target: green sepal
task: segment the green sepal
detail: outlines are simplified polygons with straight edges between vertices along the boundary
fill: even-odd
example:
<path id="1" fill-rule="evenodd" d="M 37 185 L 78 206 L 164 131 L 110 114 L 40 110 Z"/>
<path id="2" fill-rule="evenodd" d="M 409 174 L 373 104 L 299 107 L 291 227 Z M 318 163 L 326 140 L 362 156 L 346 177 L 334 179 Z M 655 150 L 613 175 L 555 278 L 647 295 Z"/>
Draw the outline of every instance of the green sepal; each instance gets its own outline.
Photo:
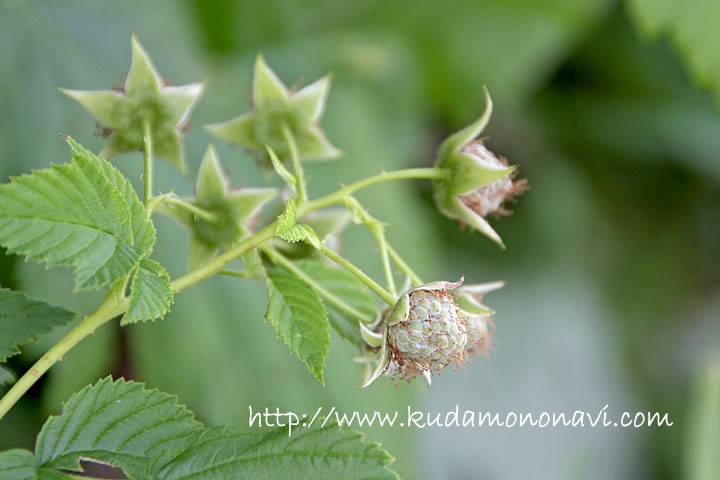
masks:
<path id="1" fill-rule="evenodd" d="M 267 64 L 262 54 L 258 54 L 255 62 L 253 82 L 253 92 L 252 97 L 255 108 L 259 109 L 276 102 L 286 102 L 289 96 L 289 92 L 283 83 L 271 68 Z"/>
<path id="2" fill-rule="evenodd" d="M 91 91 L 59 89 L 61 92 L 80 103 L 106 127 L 111 130 L 110 138 L 101 155 L 106 157 L 125 152 L 133 152 L 143 148 L 144 124 L 149 124 L 153 147 L 153 154 L 168 161 L 184 173 L 185 169 L 184 157 L 181 142 L 181 129 L 186 123 L 193 106 L 204 90 L 204 84 L 200 82 L 182 86 L 164 86 L 162 81 L 149 56 L 134 34 L 131 39 L 132 49 L 131 67 L 122 91 L 112 90 Z"/>
<path id="3" fill-rule="evenodd" d="M 161 79 L 149 55 L 139 41 L 134 33 L 131 33 L 131 40 L 132 58 L 130 69 L 125 84 L 126 92 L 131 95 L 145 93 L 158 93 L 161 85 Z"/>
<path id="4" fill-rule="evenodd" d="M 372 384 L 372 383 L 386 371 L 390 362 L 390 356 L 387 341 L 384 341 L 377 353 L 377 366 L 364 381 L 362 385 L 356 388 L 365 388 Z M 383 337 L 387 337 L 387 326 L 383 331 Z"/>
<path id="5" fill-rule="evenodd" d="M 398 300 L 392 308 L 386 319 L 386 325 L 389 326 L 407 320 L 409 313 L 410 307 L 409 292 L 405 292 L 407 293 L 402 294 Z"/>
<path id="6" fill-rule="evenodd" d="M 215 256 L 219 249 L 217 245 L 208 244 L 203 240 L 199 238 L 196 234 L 191 233 L 189 242 L 188 259 L 188 267 L 189 271 L 193 271 L 206 263 Z"/>
<path id="7" fill-rule="evenodd" d="M 487 88 L 483 85 L 483 91 L 486 103 L 486 107 L 483 113 L 476 121 L 459 131 L 448 137 L 440 146 L 439 153 L 441 158 L 458 152 L 465 145 L 477 137 L 484 129 L 487 125 L 491 116 L 493 108 L 493 104 Z"/>
<path id="8" fill-rule="evenodd" d="M 436 202 L 439 208 L 447 217 L 459 220 L 467 224 L 474 229 L 484 234 L 494 241 L 503 249 L 506 249 L 501 238 L 484 218 L 476 213 L 468 207 L 461 201 L 457 197 L 453 197 L 444 202 L 439 201 L 436 196 Z"/>
<path id="9" fill-rule="evenodd" d="M 455 302 L 463 311 L 471 315 L 490 315 L 495 313 L 495 310 L 484 305 L 481 300 L 484 295 L 501 288 L 505 285 L 503 281 L 495 281 L 486 283 L 470 285 L 464 285 L 458 289 L 459 296 Z"/>
<path id="10" fill-rule="evenodd" d="M 269 166 L 273 163 L 272 158 L 266 148 L 270 147 L 279 158 L 287 160 L 291 153 L 283 130 L 287 128 L 295 141 L 299 157 L 303 160 L 328 160 L 338 156 L 342 153 L 330 143 L 318 124 L 324 111 L 330 84 L 329 76 L 324 77 L 296 92 L 290 92 L 261 56 L 257 56 L 253 81 L 253 112 L 241 115 L 227 121 L 206 126 L 207 130 L 214 135 L 235 144 L 259 151 Z"/>
<path id="11" fill-rule="evenodd" d="M 366 325 L 361 322 L 357 322 L 360 328 L 361 335 L 363 339 L 369 346 L 377 348 L 382 346 L 385 338 L 381 333 L 377 333 L 369 329 Z"/>
<path id="12" fill-rule="evenodd" d="M 223 198 L 227 193 L 227 182 L 223 171 L 218 159 L 214 146 L 209 145 L 199 168 L 196 186 L 196 196 L 200 201 L 212 198 Z"/>

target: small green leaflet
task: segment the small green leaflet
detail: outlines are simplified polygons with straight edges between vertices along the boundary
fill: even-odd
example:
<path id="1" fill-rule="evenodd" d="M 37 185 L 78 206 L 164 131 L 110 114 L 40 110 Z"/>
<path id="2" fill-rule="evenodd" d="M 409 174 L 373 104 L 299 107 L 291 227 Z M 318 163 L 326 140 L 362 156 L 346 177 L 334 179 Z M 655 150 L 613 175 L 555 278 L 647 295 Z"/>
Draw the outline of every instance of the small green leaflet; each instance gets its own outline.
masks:
<path id="1" fill-rule="evenodd" d="M 129 309 L 121 321 L 121 325 L 126 325 L 134 322 L 152 320 L 156 318 L 161 318 L 169 311 L 173 298 L 169 275 L 163 266 L 156 262 L 148 259 L 142 259 L 134 273 L 131 288 Z"/>
<path id="2" fill-rule="evenodd" d="M 312 374 L 323 383 L 323 370 L 330 346 L 329 325 L 326 311 L 317 293 L 312 286 L 282 267 L 275 267 L 268 270 L 266 280 L 269 302 L 265 318 L 274 326 L 278 335 L 282 337 L 290 349 L 294 353 L 305 363 Z"/>
<path id="3" fill-rule="evenodd" d="M 345 339 L 362 347 L 365 343 L 362 339 L 358 325 L 361 316 L 367 322 L 373 321 L 377 314 L 377 306 L 373 296 L 363 282 L 346 270 L 321 261 L 313 260 L 301 260 L 294 262 L 296 266 L 310 277 L 328 292 L 354 310 L 356 314 L 352 314 L 325 297 L 322 300 L 328 312 L 331 326 Z"/>
<path id="4" fill-rule="evenodd" d="M 154 390 L 146 390 L 143 384 L 119 379 L 114 381 L 108 377 L 73 395 L 64 406 L 62 415 L 49 417 L 37 438 L 35 456 L 38 472 L 60 469 L 74 471 L 80 471 L 78 461 L 81 456 L 107 462 L 120 467 L 132 478 L 146 478 L 143 473 L 150 458 L 173 448 L 181 448 L 192 433 L 202 429 L 202 425 L 194 420 L 193 413 L 177 403 L 176 397 Z"/>
<path id="5" fill-rule="evenodd" d="M 142 383 L 106 378 L 73 395 L 64 406 L 62 414 L 47 420 L 37 439 L 35 453 L 19 449 L 0 452 L 0 477 L 4 480 L 43 480 L 79 478 L 63 472 L 81 472 L 80 459 L 91 459 L 111 464 L 123 470 L 128 478 L 137 480 L 154 479 L 158 480 L 259 478 L 292 480 L 326 478 L 345 480 L 364 478 L 387 480 L 399 478 L 388 467 L 395 459 L 377 443 L 365 441 L 363 434 L 340 428 L 336 422 L 319 419 L 311 426 L 294 428 L 291 436 L 287 426 L 264 431 L 243 432 L 232 428 L 206 428 L 194 420 L 191 412 L 178 404 L 175 397 L 153 390 L 146 390 Z"/>
<path id="6" fill-rule="evenodd" d="M 301 224 L 296 224 L 296 207 L 292 198 L 288 198 L 285 212 L 278 217 L 277 224 L 276 235 L 280 238 L 291 243 L 295 243 L 301 241 L 305 241 L 316 248 L 320 249 L 320 242 L 317 236 L 313 230 L 309 225 Z"/>
<path id="7" fill-rule="evenodd" d="M 0 362 L 4 362 L 9 356 L 19 353 L 19 347 L 38 337 L 38 335 L 49 332 L 56 327 L 69 323 L 76 317 L 75 313 L 37 301 L 28 299 L 23 293 L 0 288 Z"/>
<path id="8" fill-rule="evenodd" d="M 315 426 L 299 428 L 289 435 L 286 428 L 275 429 L 265 434 L 252 434 L 225 427 L 208 429 L 193 436 L 182 453 L 172 458 L 160 458 L 153 466 L 150 477 L 162 480 L 173 480 L 196 478 L 236 479 L 240 478 L 289 480 L 312 479 L 359 479 L 394 480 L 399 477 L 387 467 L 395 460 L 376 443 L 364 441 L 362 434 L 338 428 L 337 423 L 329 422 L 324 427 L 319 420 Z"/>
<path id="9" fill-rule="evenodd" d="M 48 169 L 13 178 L 10 184 L 0 185 L 0 245 L 7 247 L 9 253 L 22 254 L 33 260 L 44 262 L 49 266 L 72 266 L 75 270 L 76 290 L 96 289 L 110 284 L 129 273 L 150 252 L 155 241 L 154 227 L 127 179 L 114 167 L 105 160 L 91 153 L 68 137 L 72 152 L 71 164 L 54 165 Z"/>

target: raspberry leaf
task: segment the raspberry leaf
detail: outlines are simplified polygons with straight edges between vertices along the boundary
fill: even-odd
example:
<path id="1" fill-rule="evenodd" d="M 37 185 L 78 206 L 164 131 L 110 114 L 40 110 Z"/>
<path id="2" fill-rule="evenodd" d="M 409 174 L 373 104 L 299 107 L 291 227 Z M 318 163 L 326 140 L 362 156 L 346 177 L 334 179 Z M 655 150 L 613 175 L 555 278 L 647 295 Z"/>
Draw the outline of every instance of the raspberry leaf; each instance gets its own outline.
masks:
<path id="1" fill-rule="evenodd" d="M 327 263 L 315 260 L 302 260 L 295 263 L 298 267 L 328 292 L 352 308 L 365 319 L 366 323 L 373 321 L 377 314 L 377 306 L 374 298 L 364 283 L 347 270 L 333 266 Z M 334 303 L 324 298 L 323 302 L 327 310 L 331 326 L 345 339 L 360 346 L 364 344 L 358 328 L 358 318 L 339 307 Z"/>
<path id="2" fill-rule="evenodd" d="M 329 325 L 327 313 L 317 293 L 313 287 L 303 280 L 282 267 L 275 267 L 268 270 L 266 280 L 269 302 L 265 318 L 274 326 L 278 335 L 282 337 L 292 352 L 296 354 L 318 380 L 323 383 L 323 370 L 330 346 Z"/>
<path id="3" fill-rule="evenodd" d="M 7 247 L 9 252 L 25 255 L 28 259 L 44 262 L 49 266 L 74 266 L 76 290 L 96 289 L 110 284 L 129 273 L 150 252 L 155 241 L 155 230 L 146 212 L 129 182 L 115 167 L 68 138 L 72 151 L 72 162 L 11 179 L 11 184 L 0 185 L 0 244 Z"/>
<path id="4" fill-rule="evenodd" d="M 148 259 L 143 259 L 135 270 L 131 286 L 130 303 L 128 311 L 122 319 L 121 325 L 161 318 L 169 311 L 173 298 L 169 275 L 163 266 L 156 262 Z"/>
<path id="5" fill-rule="evenodd" d="M 30 451 L 22 449 L 7 450 L 9 451 L 0 452 L 0 478 L 7 480 L 37 480 L 34 455 Z"/>
<path id="6" fill-rule="evenodd" d="M 2 334 L 0 338 L 0 362 L 4 362 L 8 357 L 20 352 L 19 347 L 36 338 L 41 334 L 49 332 L 59 326 L 69 323 L 76 317 L 75 313 L 37 301 L 28 299 L 24 293 L 0 288 L 0 330 Z"/>
<path id="7" fill-rule="evenodd" d="M 163 480 L 176 480 L 190 478 L 245 478 L 306 479 L 322 478 L 347 479 L 370 478 L 379 480 L 399 478 L 388 467 L 395 459 L 377 443 L 365 441 L 363 434 L 339 428 L 334 421 L 325 425 L 318 419 L 315 426 L 293 429 L 291 436 L 286 428 L 277 428 L 265 434 L 254 434 L 224 427 L 209 429 L 192 436 L 184 450 L 173 457 L 169 455 L 155 461 L 148 477 Z"/>
<path id="8" fill-rule="evenodd" d="M 182 447 L 189 436 L 203 427 L 195 420 L 191 412 L 177 403 L 176 397 L 154 390 L 146 390 L 143 384 L 121 379 L 114 381 L 108 377 L 74 394 L 64 406 L 61 416 L 48 418 L 37 439 L 35 457 L 40 475 L 54 473 L 59 469 L 80 472 L 79 459 L 86 458 L 110 463 L 122 469 L 132 478 L 142 478 L 151 458 L 167 450 Z"/>

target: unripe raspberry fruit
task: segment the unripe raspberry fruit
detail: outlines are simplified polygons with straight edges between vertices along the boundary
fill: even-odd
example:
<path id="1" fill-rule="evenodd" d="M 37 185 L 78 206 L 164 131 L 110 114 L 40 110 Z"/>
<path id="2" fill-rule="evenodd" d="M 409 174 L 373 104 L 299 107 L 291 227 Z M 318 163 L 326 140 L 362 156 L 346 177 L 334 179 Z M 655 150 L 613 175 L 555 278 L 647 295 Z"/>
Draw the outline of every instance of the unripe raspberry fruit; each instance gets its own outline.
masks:
<path id="1" fill-rule="evenodd" d="M 466 358 L 466 347 L 468 343 L 467 320 L 455 303 L 453 296 L 447 291 L 460 285 L 461 281 L 456 283 L 446 282 L 438 282 L 413 289 L 403 295 L 394 309 L 387 333 L 387 339 L 390 356 L 390 368 L 387 374 L 394 374 L 410 379 L 418 373 L 431 374 L 439 372 L 449 365 L 460 366 L 464 365 Z"/>

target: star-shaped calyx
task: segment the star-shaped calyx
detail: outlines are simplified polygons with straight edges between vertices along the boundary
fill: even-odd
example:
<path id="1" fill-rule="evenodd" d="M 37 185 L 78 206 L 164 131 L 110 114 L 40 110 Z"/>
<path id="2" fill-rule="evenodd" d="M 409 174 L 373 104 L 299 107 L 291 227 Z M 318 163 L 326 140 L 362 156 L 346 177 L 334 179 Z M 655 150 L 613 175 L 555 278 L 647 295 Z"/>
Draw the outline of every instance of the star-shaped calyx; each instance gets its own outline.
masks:
<path id="1" fill-rule="evenodd" d="M 256 60 L 254 73 L 252 99 L 254 111 L 224 122 L 207 126 L 208 131 L 217 136 L 230 142 L 258 151 L 270 166 L 265 146 L 270 146 L 281 159 L 287 159 L 289 155 L 288 135 L 292 135 L 297 146 L 299 157 L 304 160 L 326 160 L 339 156 L 341 152 L 331 144 L 319 126 L 320 119 L 324 111 L 330 83 L 329 75 L 324 77 L 296 92 L 289 90 L 259 55 Z"/>
<path id="2" fill-rule="evenodd" d="M 221 166 L 214 148 L 209 146 L 198 172 L 195 198 L 171 202 L 166 202 L 160 210 L 170 215 L 183 225 L 191 229 L 189 260 L 189 266 L 192 271 L 214 256 L 221 249 L 229 248 L 234 243 L 250 232 L 252 222 L 261 207 L 279 192 L 275 188 L 232 188 Z"/>
<path id="3" fill-rule="evenodd" d="M 131 38 L 132 48 L 132 58 L 131 65 L 124 87 L 120 89 L 89 91 L 60 89 L 63 93 L 77 101 L 99 120 L 102 125 L 110 132 L 109 142 L 100 155 L 107 157 L 119 153 L 136 151 L 144 147 L 144 134 L 149 132 L 152 143 L 153 154 L 166 160 L 184 172 L 185 168 L 184 157 L 181 142 L 181 131 L 187 124 L 188 118 L 193 106 L 204 90 L 203 81 L 181 86 L 168 86 L 161 78 L 147 53 L 133 33 Z"/>

